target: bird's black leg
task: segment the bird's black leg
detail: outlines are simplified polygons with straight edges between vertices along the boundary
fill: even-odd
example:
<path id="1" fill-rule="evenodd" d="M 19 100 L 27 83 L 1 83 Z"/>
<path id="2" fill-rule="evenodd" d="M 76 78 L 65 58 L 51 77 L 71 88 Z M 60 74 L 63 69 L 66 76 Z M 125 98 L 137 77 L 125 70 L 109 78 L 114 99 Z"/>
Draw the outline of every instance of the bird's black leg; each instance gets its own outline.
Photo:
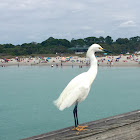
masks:
<path id="1" fill-rule="evenodd" d="M 76 102 L 75 106 L 73 111 L 75 124 L 75 128 L 71 129 L 74 130 L 81 131 L 86 130 L 88 129 L 83 129 L 89 126 L 79 126 L 78 117 L 77 109 L 78 105 L 78 102 Z"/>
<path id="2" fill-rule="evenodd" d="M 78 104 L 78 102 L 76 102 L 76 124 L 79 125 L 78 118 L 77 110 Z"/>
<path id="3" fill-rule="evenodd" d="M 73 111 L 75 124 L 75 127 L 77 127 L 77 114 L 76 116 L 77 108 L 77 104 L 76 104 Z"/>

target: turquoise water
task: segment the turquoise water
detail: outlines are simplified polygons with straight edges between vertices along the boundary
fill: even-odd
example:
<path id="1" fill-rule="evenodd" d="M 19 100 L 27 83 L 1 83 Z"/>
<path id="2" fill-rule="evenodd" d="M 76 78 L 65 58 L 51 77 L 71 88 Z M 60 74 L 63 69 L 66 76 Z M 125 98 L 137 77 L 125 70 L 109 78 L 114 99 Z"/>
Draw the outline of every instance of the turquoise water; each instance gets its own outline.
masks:
<path id="1" fill-rule="evenodd" d="M 53 100 L 57 99 L 59 95 L 64 88 L 71 79 L 82 72 L 89 70 L 86 66 L 81 69 L 77 67 L 72 68 L 70 67 L 56 68 L 31 66 L 27 66 L 19 67 L 12 66 L 10 67 L 0 67 L 0 140 L 16 140 L 20 139 L 62 128 L 74 125 L 73 115 L 72 111 L 74 107 L 71 107 L 61 112 L 53 104 Z M 140 109 L 140 68 L 132 67 L 134 68 L 104 67 L 99 67 L 98 74 L 93 84 L 89 95 L 85 101 L 79 104 L 78 108 L 79 118 L 80 123 L 82 123 L 99 119 L 111 116 L 118 114 Z"/>

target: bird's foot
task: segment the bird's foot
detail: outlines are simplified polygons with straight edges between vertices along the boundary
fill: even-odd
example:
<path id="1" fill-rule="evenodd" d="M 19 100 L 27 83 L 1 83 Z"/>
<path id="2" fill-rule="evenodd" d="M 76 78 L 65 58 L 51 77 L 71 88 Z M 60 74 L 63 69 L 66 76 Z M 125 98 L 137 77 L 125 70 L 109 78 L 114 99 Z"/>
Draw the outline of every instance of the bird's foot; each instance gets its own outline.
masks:
<path id="1" fill-rule="evenodd" d="M 87 128 L 89 126 L 82 126 L 78 125 L 77 127 L 81 129 Z"/>
<path id="2" fill-rule="evenodd" d="M 89 127 L 87 126 L 81 126 L 77 125 L 79 126 L 73 128 L 72 130 L 76 130 L 80 132 L 80 131 L 87 130 L 89 129 L 83 129 Z"/>

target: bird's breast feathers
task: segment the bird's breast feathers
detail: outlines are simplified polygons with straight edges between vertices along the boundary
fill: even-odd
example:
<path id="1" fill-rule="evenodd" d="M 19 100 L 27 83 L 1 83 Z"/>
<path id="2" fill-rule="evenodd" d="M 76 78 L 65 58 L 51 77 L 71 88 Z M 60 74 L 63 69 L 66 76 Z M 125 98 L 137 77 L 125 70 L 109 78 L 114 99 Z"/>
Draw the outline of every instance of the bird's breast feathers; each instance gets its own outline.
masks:
<path id="1" fill-rule="evenodd" d="M 65 94 L 69 94 L 73 93 L 74 95 L 75 92 L 79 92 L 79 93 L 85 90 L 86 91 L 90 90 L 91 85 L 93 81 L 93 78 L 90 77 L 87 73 L 88 72 L 85 72 L 77 76 L 69 82 L 69 83 L 63 91 L 62 93 Z"/>

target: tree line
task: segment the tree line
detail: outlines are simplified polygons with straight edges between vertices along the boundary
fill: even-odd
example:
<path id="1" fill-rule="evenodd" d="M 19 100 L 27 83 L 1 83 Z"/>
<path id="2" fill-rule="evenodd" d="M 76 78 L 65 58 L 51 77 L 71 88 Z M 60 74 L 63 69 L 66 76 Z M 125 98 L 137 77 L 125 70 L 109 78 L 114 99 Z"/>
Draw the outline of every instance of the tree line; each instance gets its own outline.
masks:
<path id="1" fill-rule="evenodd" d="M 33 42 L 29 43 L 25 43 L 21 45 L 5 44 L 0 44 L 0 54 L 17 56 L 26 55 L 30 55 L 35 54 L 33 55 L 42 54 L 50 54 L 63 53 L 67 53 L 71 54 L 74 53 L 74 50 L 69 49 L 73 47 L 76 48 L 82 48 L 89 47 L 91 44 L 96 43 L 100 44 L 104 48 L 108 50 L 114 54 L 119 54 L 123 53 L 124 54 L 128 52 L 133 53 L 136 51 L 140 51 L 140 36 L 132 37 L 128 39 L 129 38 L 119 38 L 114 41 L 113 40 L 111 36 L 103 37 L 102 36 L 98 38 L 96 37 L 89 37 L 82 39 L 73 39 L 70 41 L 66 39 L 58 39 L 51 37 L 44 41 L 40 43 Z"/>

